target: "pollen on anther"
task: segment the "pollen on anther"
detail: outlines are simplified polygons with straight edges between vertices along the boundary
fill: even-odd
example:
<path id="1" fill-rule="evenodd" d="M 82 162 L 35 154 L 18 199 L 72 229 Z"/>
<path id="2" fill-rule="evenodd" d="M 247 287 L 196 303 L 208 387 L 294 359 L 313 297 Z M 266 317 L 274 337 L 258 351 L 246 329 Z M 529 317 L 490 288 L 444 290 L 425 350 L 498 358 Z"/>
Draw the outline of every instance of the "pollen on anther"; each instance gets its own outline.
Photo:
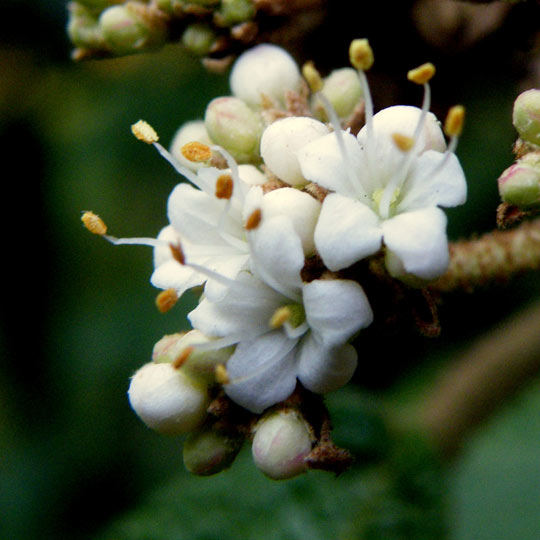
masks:
<path id="1" fill-rule="evenodd" d="M 427 83 L 434 76 L 436 71 L 435 66 L 429 62 L 407 72 L 407 76 L 408 80 L 417 84 L 422 85 Z"/>
<path id="2" fill-rule="evenodd" d="M 214 373 L 216 381 L 219 384 L 225 385 L 230 383 L 230 378 L 225 366 L 225 365 L 221 364 L 217 364 L 215 368 L 215 372 Z"/>
<path id="3" fill-rule="evenodd" d="M 269 322 L 269 326 L 274 329 L 280 328 L 283 324 L 291 318 L 292 314 L 291 309 L 287 306 L 282 306 L 275 311 L 271 318 Z"/>
<path id="4" fill-rule="evenodd" d="M 260 208 L 257 208 L 249 215 L 246 221 L 245 225 L 245 229 L 249 231 L 257 228 L 259 225 L 261 221 L 262 217 L 262 212 Z"/>
<path id="5" fill-rule="evenodd" d="M 158 309 L 161 313 L 165 313 L 174 307 L 178 300 L 178 294 L 174 288 L 170 288 L 160 292 L 157 296 L 155 302 Z"/>
<path id="6" fill-rule="evenodd" d="M 451 107 L 446 117 L 444 126 L 444 130 L 446 134 L 450 137 L 457 137 L 461 135 L 464 123 L 465 113 L 465 108 L 461 105 L 456 105 Z"/>
<path id="7" fill-rule="evenodd" d="M 410 151 L 414 147 L 415 139 L 411 137 L 397 132 L 392 134 L 393 141 L 399 150 L 406 152 Z"/>
<path id="8" fill-rule="evenodd" d="M 234 185 L 232 177 L 230 174 L 222 174 L 217 178 L 216 183 L 215 194 L 216 198 L 221 199 L 230 199 L 232 195 Z"/>
<path id="9" fill-rule="evenodd" d="M 172 255 L 174 259 L 182 265 L 186 264 L 185 263 L 185 256 L 182 249 L 181 245 L 179 242 L 175 244 L 169 244 L 169 247 Z"/>
<path id="10" fill-rule="evenodd" d="M 131 130 L 134 136 L 138 139 L 148 144 L 156 143 L 159 139 L 159 138 L 156 132 L 149 123 L 143 120 L 140 120 L 131 126 Z"/>
<path id="11" fill-rule="evenodd" d="M 90 211 L 85 211 L 81 217 L 81 221 L 82 221 L 85 227 L 89 232 L 102 236 L 106 234 L 107 230 L 107 226 L 99 216 Z"/>
<path id="12" fill-rule="evenodd" d="M 184 157 L 188 160 L 196 163 L 205 162 L 211 159 L 212 155 L 212 151 L 208 145 L 195 141 L 186 144 L 181 148 L 181 152 Z"/>
<path id="13" fill-rule="evenodd" d="M 354 39 L 351 43 L 349 49 L 349 58 L 352 65 L 357 69 L 364 71 L 366 71 L 370 69 L 374 62 L 374 57 L 372 49 L 367 39 Z"/>
<path id="14" fill-rule="evenodd" d="M 313 93 L 317 92 L 321 90 L 323 86 L 323 82 L 321 77 L 313 62 L 309 61 L 303 65 L 302 70 L 302 74 L 306 80 L 310 88 Z"/>
<path id="15" fill-rule="evenodd" d="M 175 359 L 172 363 L 173 368 L 178 369 L 180 369 L 185 363 L 194 350 L 195 350 L 193 346 L 189 346 L 185 348 L 181 351 L 181 352 Z"/>

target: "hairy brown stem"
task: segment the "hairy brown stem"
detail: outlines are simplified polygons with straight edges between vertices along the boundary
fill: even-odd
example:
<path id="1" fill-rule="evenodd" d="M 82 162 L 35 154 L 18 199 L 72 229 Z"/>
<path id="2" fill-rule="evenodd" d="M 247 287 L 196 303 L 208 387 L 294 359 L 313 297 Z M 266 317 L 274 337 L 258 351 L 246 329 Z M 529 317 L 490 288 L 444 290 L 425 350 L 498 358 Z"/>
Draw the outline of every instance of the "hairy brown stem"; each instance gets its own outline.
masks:
<path id="1" fill-rule="evenodd" d="M 493 231 L 473 240 L 457 242 L 450 244 L 450 265 L 448 271 L 428 288 L 433 291 L 448 292 L 459 290 L 471 291 L 475 288 L 496 281 L 504 281 L 516 274 L 529 270 L 540 269 L 540 218 L 533 221 L 524 222 L 514 229 L 503 231 Z"/>
<path id="2" fill-rule="evenodd" d="M 537 303 L 524 312 L 502 324 L 477 342 L 454 364 L 445 372 L 434 386 L 424 403 L 420 414 L 421 424 L 445 457 L 453 457 L 458 453 L 471 431 L 501 407 L 511 397 L 540 374 L 540 303 Z"/>

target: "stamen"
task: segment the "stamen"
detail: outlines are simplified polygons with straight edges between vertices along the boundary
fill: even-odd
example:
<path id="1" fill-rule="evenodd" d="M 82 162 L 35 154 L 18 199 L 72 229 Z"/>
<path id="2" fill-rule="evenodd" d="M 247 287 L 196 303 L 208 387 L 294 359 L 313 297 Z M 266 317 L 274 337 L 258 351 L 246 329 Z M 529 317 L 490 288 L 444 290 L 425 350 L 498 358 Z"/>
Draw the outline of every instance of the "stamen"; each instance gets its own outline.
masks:
<path id="1" fill-rule="evenodd" d="M 308 61 L 303 65 L 302 70 L 302 74 L 306 80 L 313 94 L 314 93 L 319 92 L 323 87 L 323 81 L 317 69 L 312 61 Z"/>
<path id="2" fill-rule="evenodd" d="M 426 84 L 435 74 L 435 66 L 431 63 L 428 62 L 414 69 L 410 70 L 407 74 L 408 80 L 417 84 L 422 85 Z"/>
<path id="3" fill-rule="evenodd" d="M 175 289 L 171 288 L 160 292 L 156 298 L 155 302 L 158 309 L 161 313 L 165 313 L 174 307 L 178 300 L 178 295 Z"/>
<path id="4" fill-rule="evenodd" d="M 107 231 L 107 227 L 103 220 L 97 215 L 90 211 L 85 211 L 81 217 L 81 221 L 82 221 L 86 229 L 90 232 L 101 236 L 105 235 Z"/>
<path id="5" fill-rule="evenodd" d="M 230 383 L 230 378 L 225 366 L 222 364 L 218 364 L 215 368 L 215 378 L 217 383 L 222 385 L 226 385 Z"/>
<path id="6" fill-rule="evenodd" d="M 273 329 L 279 328 L 285 324 L 292 316 L 292 310 L 287 306 L 282 306 L 275 311 L 271 318 L 269 322 L 269 326 Z"/>
<path id="7" fill-rule="evenodd" d="M 245 225 L 245 229 L 249 231 L 256 229 L 259 225 L 262 219 L 262 212 L 260 208 L 257 208 L 249 215 L 246 221 Z"/>
<path id="8" fill-rule="evenodd" d="M 182 265 L 186 265 L 185 257 L 180 242 L 175 243 L 177 244 L 170 243 L 169 245 L 171 253 L 174 259 Z"/>
<path id="9" fill-rule="evenodd" d="M 218 177 L 216 183 L 215 196 L 219 199 L 229 199 L 232 197 L 233 189 L 234 185 L 233 180 L 230 174 L 223 174 Z"/>
<path id="10" fill-rule="evenodd" d="M 185 363 L 188 359 L 195 349 L 195 347 L 191 346 L 185 347 L 182 351 L 175 359 L 172 363 L 173 368 L 178 369 L 180 369 Z"/>
<path id="11" fill-rule="evenodd" d="M 399 133 L 393 133 L 392 138 L 398 149 L 404 152 L 408 152 L 413 148 L 415 143 L 415 139 L 406 135 Z"/>
<path id="12" fill-rule="evenodd" d="M 461 135 L 464 123 L 465 113 L 465 108 L 461 105 L 454 105 L 449 111 L 445 120 L 444 129 L 445 133 L 450 137 L 458 137 Z"/>
<path id="13" fill-rule="evenodd" d="M 151 247 L 166 247 L 168 244 L 164 241 L 153 238 L 138 237 L 128 238 L 119 238 L 109 235 L 102 236 L 113 245 L 143 245 Z"/>
<path id="14" fill-rule="evenodd" d="M 159 138 L 156 132 L 149 123 L 143 120 L 140 120 L 131 126 L 131 130 L 133 134 L 137 139 L 142 141 L 148 144 L 152 144 L 158 142 Z"/>
<path id="15" fill-rule="evenodd" d="M 349 58 L 352 65 L 357 69 L 362 71 L 366 71 L 370 69 L 374 62 L 374 55 L 367 39 L 354 39 L 351 43 L 349 49 Z"/>
<path id="16" fill-rule="evenodd" d="M 195 141 L 186 144 L 181 148 L 181 152 L 184 157 L 188 160 L 196 163 L 205 162 L 209 161 L 212 156 L 212 152 L 209 146 L 205 144 Z"/>

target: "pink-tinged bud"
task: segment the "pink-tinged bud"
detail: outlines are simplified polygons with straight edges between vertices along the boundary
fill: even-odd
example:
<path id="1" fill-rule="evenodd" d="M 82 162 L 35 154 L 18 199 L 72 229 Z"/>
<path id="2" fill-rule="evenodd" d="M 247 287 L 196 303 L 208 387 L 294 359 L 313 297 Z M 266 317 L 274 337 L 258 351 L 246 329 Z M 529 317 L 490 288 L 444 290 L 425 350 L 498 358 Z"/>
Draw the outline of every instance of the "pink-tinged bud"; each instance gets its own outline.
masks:
<path id="1" fill-rule="evenodd" d="M 362 99 L 363 93 L 359 77 L 357 71 L 351 68 L 342 68 L 333 71 L 325 78 L 321 92 L 326 97 L 333 107 L 339 118 L 343 119 L 349 116 Z M 327 120 L 326 114 L 324 111 L 324 107 L 316 96 L 313 101 L 316 108 L 322 112 L 322 117 Z"/>
<path id="2" fill-rule="evenodd" d="M 530 152 L 516 162 L 502 173 L 498 180 L 499 193 L 503 201 L 509 204 L 525 209 L 535 208 L 540 206 L 540 152 Z"/>
<path id="3" fill-rule="evenodd" d="M 540 89 L 531 89 L 524 92 L 518 96 L 514 103 L 513 112 L 513 124 L 522 140 L 540 147 Z"/>
<path id="4" fill-rule="evenodd" d="M 191 433 L 187 438 L 183 447 L 183 458 L 186 469 L 193 474 L 204 476 L 210 476 L 230 467 L 237 455 L 243 443 L 243 438 L 229 435 L 225 433 L 211 429 L 206 429 L 202 431 Z"/>
<path id="5" fill-rule="evenodd" d="M 155 363 L 151 362 L 139 369 L 132 377 L 128 393 L 130 404 L 136 413 L 147 426 L 163 434 L 174 435 L 191 432 L 201 426 L 205 418 L 208 405 L 210 400 L 206 386 L 196 379 L 185 374 L 183 370 L 175 369 L 171 363 Z"/>
<path id="6" fill-rule="evenodd" d="M 308 470 L 304 459 L 312 450 L 312 441 L 308 425 L 295 411 L 278 411 L 263 416 L 257 425 L 252 445 L 252 453 L 255 464 L 265 475 L 276 480 L 292 478 Z"/>

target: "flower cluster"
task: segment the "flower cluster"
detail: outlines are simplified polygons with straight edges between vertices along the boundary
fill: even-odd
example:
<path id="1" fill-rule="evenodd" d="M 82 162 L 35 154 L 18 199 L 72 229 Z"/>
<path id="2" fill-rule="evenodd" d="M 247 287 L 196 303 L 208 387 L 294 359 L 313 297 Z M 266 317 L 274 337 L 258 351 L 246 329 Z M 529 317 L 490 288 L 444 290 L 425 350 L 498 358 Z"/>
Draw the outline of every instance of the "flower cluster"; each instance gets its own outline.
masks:
<path id="1" fill-rule="evenodd" d="M 154 246 L 153 285 L 163 290 L 157 299 L 159 309 L 168 310 L 187 289 L 204 285 L 200 303 L 188 316 L 193 331 L 164 337 L 155 347 L 153 360 L 133 376 L 129 392 L 130 404 L 148 426 L 165 433 L 192 433 L 184 448 L 186 467 L 199 474 L 212 474 L 229 465 L 246 434 L 216 413 L 224 399 L 248 416 L 249 436 L 254 436 L 254 462 L 270 477 L 283 478 L 302 472 L 318 435 L 290 401 L 296 389 L 321 395 L 345 385 L 354 374 L 359 356 L 350 342 L 375 319 L 368 296 L 350 268 L 373 256 L 383 261 L 388 275 L 412 286 L 421 286 L 445 273 L 449 261 L 445 215 L 441 208 L 463 204 L 466 196 L 465 178 L 454 151 L 463 121 L 463 108 L 453 107 L 444 126 L 450 144 L 430 108 L 429 80 L 435 72 L 431 63 L 409 72 L 409 80 L 424 87 L 423 107 L 395 106 L 374 113 L 365 72 L 374 60 L 367 40 L 354 40 L 350 50 L 352 68 L 343 68 L 322 79 L 311 63 L 301 71 L 287 52 L 273 45 L 261 45 L 242 54 L 233 67 L 230 80 L 232 95 L 215 99 L 208 105 L 204 121 L 191 122 L 179 130 L 169 151 L 161 146 L 153 129 L 142 121 L 133 126 L 134 135 L 155 147 L 189 182 L 176 185 L 168 200 L 168 224 L 155 239 L 120 239 L 106 235 L 106 226 L 91 212 L 82 217 L 88 228 L 116 244 L 141 243 Z M 353 130 L 360 117 L 365 120 L 362 129 Z"/>

